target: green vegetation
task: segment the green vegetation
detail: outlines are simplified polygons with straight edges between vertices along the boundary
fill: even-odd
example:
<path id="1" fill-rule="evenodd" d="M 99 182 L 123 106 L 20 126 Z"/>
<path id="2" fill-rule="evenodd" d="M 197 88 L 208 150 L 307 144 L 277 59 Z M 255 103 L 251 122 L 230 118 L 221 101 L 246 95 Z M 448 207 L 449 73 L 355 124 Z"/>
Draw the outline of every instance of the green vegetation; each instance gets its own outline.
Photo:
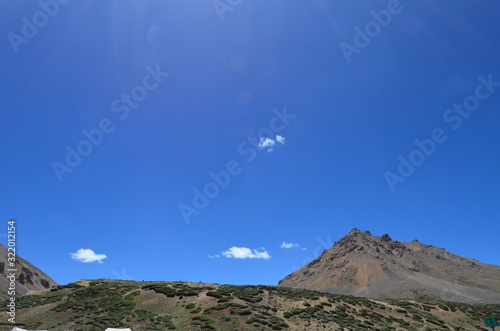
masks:
<path id="1" fill-rule="evenodd" d="M 50 310 L 57 312 L 70 311 L 74 313 L 74 321 L 76 322 L 85 320 L 84 324 L 90 328 L 121 327 L 128 327 L 128 323 L 124 319 L 132 313 L 136 304 L 133 300 L 133 296 L 124 297 L 124 294 L 130 289 L 126 286 L 113 286 L 113 284 L 100 284 L 94 286 L 73 288 L 75 289 L 67 295 L 63 301 Z"/>
<path id="2" fill-rule="evenodd" d="M 185 308 L 187 309 L 191 309 L 195 308 L 195 304 L 194 303 L 190 303 L 186 305 Z"/>
<path id="3" fill-rule="evenodd" d="M 482 329 L 481 318 L 499 315 L 500 305 L 470 305 L 461 303 L 402 300 L 375 300 L 345 295 L 337 295 L 306 290 L 269 286 L 248 286 L 191 284 L 179 282 L 142 282 L 94 280 L 87 286 L 75 283 L 56 287 L 42 294 L 23 296 L 16 301 L 17 309 L 29 311 L 35 306 L 44 311 L 20 321 L 28 329 L 55 329 L 100 330 L 109 327 L 124 328 L 128 327 L 139 330 L 181 330 L 194 328 L 202 330 L 212 330 L 257 329 L 262 330 L 317 329 L 331 330 L 346 328 L 353 330 L 443 330 Z M 0 305 L 0 311 L 7 311 L 6 301 Z M 23 313 L 18 316 L 30 316 Z"/>
<path id="4" fill-rule="evenodd" d="M 52 291 L 43 296 L 35 295 L 29 295 L 21 297 L 16 300 L 16 308 L 19 309 L 45 305 L 48 304 L 61 301 L 64 297 L 70 291 L 59 291 L 55 290 L 57 291 Z M 3 305 L 0 310 L 8 310 Z"/>
<path id="5" fill-rule="evenodd" d="M 206 295 L 212 297 L 217 298 L 219 299 L 223 297 L 224 296 L 220 293 L 215 291 L 210 291 L 206 293 Z"/>

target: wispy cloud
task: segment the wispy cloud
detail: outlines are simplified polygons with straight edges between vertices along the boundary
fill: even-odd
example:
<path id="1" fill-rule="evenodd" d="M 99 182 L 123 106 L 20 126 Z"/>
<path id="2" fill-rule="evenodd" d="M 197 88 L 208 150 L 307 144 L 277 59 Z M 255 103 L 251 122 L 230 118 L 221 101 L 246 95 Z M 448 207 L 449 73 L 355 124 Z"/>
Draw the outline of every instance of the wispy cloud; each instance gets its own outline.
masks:
<path id="1" fill-rule="evenodd" d="M 221 256 L 218 254 L 214 254 L 216 255 L 211 256 L 213 255 L 207 255 L 208 257 L 212 259 L 214 258 L 218 258 Z"/>
<path id="2" fill-rule="evenodd" d="M 276 135 L 276 141 L 281 144 L 284 144 L 285 140 L 285 138 L 279 135 Z"/>
<path id="3" fill-rule="evenodd" d="M 81 248 L 75 253 L 70 253 L 72 259 L 74 259 L 84 263 L 88 263 L 97 261 L 101 264 L 103 259 L 107 258 L 107 256 L 103 254 L 96 254 L 93 250 L 89 249 L 85 249 Z"/>
<path id="4" fill-rule="evenodd" d="M 224 250 L 221 254 L 227 258 L 245 259 L 249 258 L 252 259 L 270 259 L 271 257 L 269 253 L 263 247 L 260 251 L 255 249 L 250 249 L 246 247 L 238 247 L 234 246 L 225 251 Z"/>
<path id="5" fill-rule="evenodd" d="M 268 137 L 264 138 L 260 138 L 258 146 L 262 149 L 266 149 L 267 152 L 272 152 L 274 148 L 274 147 L 277 143 L 280 144 L 284 145 L 285 141 L 285 137 L 278 135 L 276 135 L 275 139 L 272 139 Z"/>
<path id="6" fill-rule="evenodd" d="M 280 248 L 290 249 L 291 248 L 300 247 L 300 245 L 296 243 L 291 243 L 283 242 L 280 246 Z"/>

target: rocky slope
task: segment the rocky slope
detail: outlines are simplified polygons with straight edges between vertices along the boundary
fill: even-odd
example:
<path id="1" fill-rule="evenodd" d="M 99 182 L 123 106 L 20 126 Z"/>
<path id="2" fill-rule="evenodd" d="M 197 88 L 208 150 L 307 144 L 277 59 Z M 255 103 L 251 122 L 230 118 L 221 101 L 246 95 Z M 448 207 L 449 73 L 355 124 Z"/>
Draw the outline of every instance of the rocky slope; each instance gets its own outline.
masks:
<path id="1" fill-rule="evenodd" d="M 6 270 L 9 269 L 17 269 L 16 276 L 16 295 L 23 295 L 30 291 L 37 291 L 47 289 L 58 284 L 42 271 L 26 260 L 19 256 L 16 256 L 16 263 L 15 267 L 9 267 L 8 260 L 8 250 L 4 245 L 0 244 L 0 297 L 5 298 L 8 292 L 10 282 L 6 277 L 11 273 Z"/>
<path id="2" fill-rule="evenodd" d="M 336 243 L 315 260 L 281 280 L 279 286 L 309 289 L 341 294 L 348 294 L 373 298 L 377 297 L 415 299 L 440 299 L 448 301 L 475 303 L 500 303 L 500 267 L 486 264 L 450 253 L 444 249 L 423 244 L 415 240 L 411 242 L 402 242 L 393 240 L 386 234 L 380 238 L 354 228 L 349 234 Z"/>

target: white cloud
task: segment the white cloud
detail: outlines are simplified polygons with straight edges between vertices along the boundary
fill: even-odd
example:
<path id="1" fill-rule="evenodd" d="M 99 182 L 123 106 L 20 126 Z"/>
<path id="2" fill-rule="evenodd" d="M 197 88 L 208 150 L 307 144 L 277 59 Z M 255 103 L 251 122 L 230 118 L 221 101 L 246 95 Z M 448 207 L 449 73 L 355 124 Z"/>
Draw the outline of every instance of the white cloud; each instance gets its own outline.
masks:
<path id="1" fill-rule="evenodd" d="M 280 246 L 280 248 L 284 248 L 287 249 L 296 247 L 300 247 L 300 245 L 296 243 L 291 243 L 283 242 Z"/>
<path id="2" fill-rule="evenodd" d="M 208 257 L 212 259 L 215 258 L 220 258 L 220 255 L 218 254 L 214 255 L 213 256 L 211 255 L 207 255 Z"/>
<path id="3" fill-rule="evenodd" d="M 254 249 L 253 250 L 245 247 L 237 247 L 233 246 L 226 251 L 221 252 L 223 253 L 221 254 L 227 258 L 245 259 L 247 258 L 266 259 L 272 258 L 269 254 L 263 247 L 261 251 Z"/>
<path id="4" fill-rule="evenodd" d="M 103 254 L 96 254 L 93 250 L 89 249 L 85 249 L 81 248 L 75 253 L 69 253 L 71 254 L 71 258 L 79 261 L 84 263 L 88 263 L 97 261 L 101 264 L 103 259 L 107 258 L 107 256 Z"/>
<path id="5" fill-rule="evenodd" d="M 267 152 L 272 152 L 274 147 L 277 144 L 275 143 L 279 143 L 283 145 L 285 141 L 285 138 L 279 135 L 276 135 L 275 139 L 272 139 L 268 137 L 264 138 L 260 138 L 258 146 L 261 149 L 267 149 Z"/>
<path id="6" fill-rule="evenodd" d="M 267 138 L 261 138 L 259 143 L 259 147 L 263 148 L 270 147 L 274 146 L 276 143 L 275 141 L 271 139 L 266 137 Z"/>

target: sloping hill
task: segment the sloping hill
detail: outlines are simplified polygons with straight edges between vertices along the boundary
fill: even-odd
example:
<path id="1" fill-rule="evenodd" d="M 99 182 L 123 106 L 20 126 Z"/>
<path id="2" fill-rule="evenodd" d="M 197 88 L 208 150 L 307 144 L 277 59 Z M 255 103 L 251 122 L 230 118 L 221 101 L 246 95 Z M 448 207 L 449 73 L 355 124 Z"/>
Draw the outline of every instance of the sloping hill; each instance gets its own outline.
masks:
<path id="1" fill-rule="evenodd" d="M 37 291 L 47 289 L 58 284 L 42 271 L 26 260 L 19 256 L 16 256 L 16 264 L 14 268 L 9 267 L 8 262 L 8 250 L 4 245 L 0 244 L 0 294 L 2 298 L 6 298 L 10 282 L 7 278 L 7 269 L 17 269 L 16 276 L 16 291 L 17 295 L 23 295 L 30 291 Z"/>
<path id="2" fill-rule="evenodd" d="M 387 234 L 380 237 L 373 236 L 368 232 L 362 232 L 354 228 L 349 234 L 336 243 L 315 260 L 281 280 L 279 286 L 309 289 L 333 293 L 354 295 L 374 298 L 378 297 L 416 299 L 441 299 L 452 301 L 474 303 L 500 303 L 500 267 L 486 264 L 450 253 L 444 249 L 422 244 L 418 241 L 404 242 L 392 240 Z"/>
<path id="3" fill-rule="evenodd" d="M 17 320 L 22 328 L 57 330 L 104 330 L 108 327 L 129 327 L 137 331 L 168 330 L 219 330 L 223 331 L 270 330 L 477 330 L 484 330 L 482 318 L 497 315 L 500 310 L 500 305 L 473 305 L 445 302 L 424 303 L 411 300 L 376 300 L 359 297 L 331 294 L 308 290 L 271 286 L 241 286 L 195 283 L 167 282 L 144 282 L 95 280 L 77 282 L 24 296 L 18 300 Z M 5 320 L 6 301 L 0 304 L 0 319 Z M 0 330 L 10 330 L 12 325 L 0 326 Z"/>

